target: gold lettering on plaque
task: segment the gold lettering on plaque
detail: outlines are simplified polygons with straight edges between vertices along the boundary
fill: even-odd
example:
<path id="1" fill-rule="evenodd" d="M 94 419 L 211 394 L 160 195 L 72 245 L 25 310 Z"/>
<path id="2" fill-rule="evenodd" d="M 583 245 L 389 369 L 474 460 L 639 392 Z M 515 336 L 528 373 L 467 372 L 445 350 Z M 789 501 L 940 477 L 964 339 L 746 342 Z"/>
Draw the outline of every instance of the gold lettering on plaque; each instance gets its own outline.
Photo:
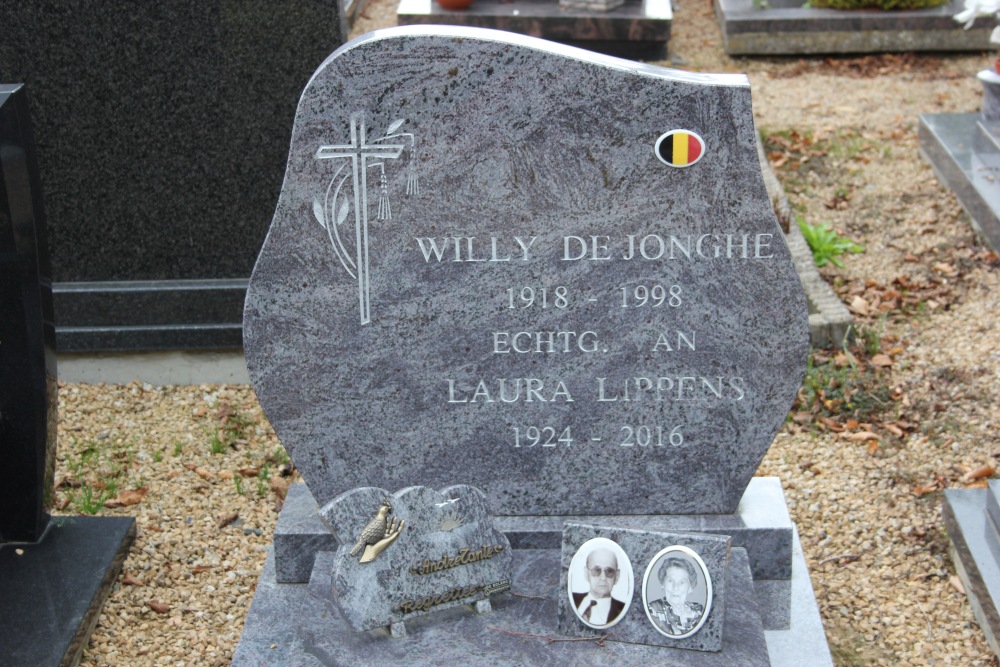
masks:
<path id="1" fill-rule="evenodd" d="M 475 596 L 481 593 L 487 597 L 510 589 L 510 581 L 505 579 L 491 584 L 454 588 L 443 593 L 410 600 L 404 600 L 396 610 L 405 614 L 420 611 L 427 612 L 431 607 Z"/>
<path id="2" fill-rule="evenodd" d="M 409 569 L 410 574 L 424 575 L 490 559 L 504 549 L 504 545 L 485 545 L 480 549 L 474 551 L 468 548 L 461 549 L 456 556 L 443 555 L 441 559 L 434 561 L 427 559 Z"/>

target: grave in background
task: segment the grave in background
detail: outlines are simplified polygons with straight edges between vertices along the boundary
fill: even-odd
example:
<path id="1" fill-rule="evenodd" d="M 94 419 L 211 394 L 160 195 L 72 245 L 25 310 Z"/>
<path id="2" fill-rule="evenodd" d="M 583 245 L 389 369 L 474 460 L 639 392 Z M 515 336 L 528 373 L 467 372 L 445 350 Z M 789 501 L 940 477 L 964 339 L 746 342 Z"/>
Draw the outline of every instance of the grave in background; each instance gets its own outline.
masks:
<path id="1" fill-rule="evenodd" d="M 467 10 L 445 10 L 433 0 L 401 0 L 397 12 L 397 25 L 426 25 L 441 24 L 503 30 L 567 44 L 618 57 L 649 61 L 666 59 L 672 19 L 672 8 L 669 0 L 626 0 L 618 6 L 607 10 L 578 7 L 565 7 L 552 0 L 476 0 Z"/>
<path id="2" fill-rule="evenodd" d="M 808 347 L 807 304 L 761 177 L 746 76 L 681 73 L 622 61 L 509 33 L 446 27 L 412 27 L 373 32 L 338 50 L 315 74 L 300 100 L 281 200 L 250 284 L 245 315 L 245 344 L 251 381 L 270 420 L 309 486 L 291 489 L 233 664 L 300 664 L 306 660 L 363 662 L 501 662 L 516 654 L 524 664 L 647 664 L 671 660 L 683 665 L 798 664 L 806 651 L 818 666 L 831 663 L 804 561 L 777 479 L 750 478 L 787 414 L 805 370 Z M 407 639 L 394 643 L 378 631 L 351 632 L 331 591 L 335 558 L 356 536 L 332 535 L 322 518 L 342 494 L 362 485 L 387 489 L 469 483 L 485 491 L 514 550 L 512 591 L 533 597 L 503 597 L 484 618 L 453 609 L 408 625 Z M 517 634 L 556 635 L 564 522 L 628 531 L 722 535 L 729 546 L 721 652 L 629 645 L 549 644 Z"/>
<path id="3" fill-rule="evenodd" d="M 838 54 L 918 51 L 984 51 L 989 49 L 989 29 L 982 25 L 966 31 L 951 18 L 963 8 L 963 0 L 955 0 L 943 6 L 918 10 L 840 10 L 806 7 L 803 0 L 767 0 L 766 4 L 752 0 L 713 0 L 722 33 L 725 52 L 730 55 Z"/>
<path id="4" fill-rule="evenodd" d="M 32 90 L 40 167 L 47 194 L 58 348 L 60 353 L 160 349 L 240 348 L 244 290 L 278 198 L 295 104 L 313 66 L 346 39 L 339 1 L 286 0 L 279 2 L 167 2 L 144 4 L 116 1 L 67 9 L 61 1 L 0 2 L 0 80 L 24 81 Z"/>
<path id="5" fill-rule="evenodd" d="M 5 455 L 6 479 L 0 491 L 0 661 L 12 665 L 76 665 L 135 534 L 134 519 L 125 517 L 50 517 L 56 442 L 56 361 L 52 320 L 52 299 L 43 200 L 25 88 L 19 84 L 0 84 L 0 449 Z"/>
<path id="6" fill-rule="evenodd" d="M 950 541 L 949 551 L 970 602 L 975 617 L 994 652 L 1000 655 L 1000 501 L 1000 482 L 990 481 L 987 489 L 945 489 L 942 514 Z"/>
<path id="7" fill-rule="evenodd" d="M 973 227 L 981 241 L 995 251 L 1000 251 L 1000 189 L 996 183 L 1000 172 L 1000 125 L 996 119 L 988 120 L 983 113 L 960 113 L 956 114 L 921 114 L 919 118 L 918 137 L 921 154 L 930 162 L 939 181 L 954 192 L 960 203 L 969 215 Z M 989 102 L 984 99 L 984 112 Z"/>

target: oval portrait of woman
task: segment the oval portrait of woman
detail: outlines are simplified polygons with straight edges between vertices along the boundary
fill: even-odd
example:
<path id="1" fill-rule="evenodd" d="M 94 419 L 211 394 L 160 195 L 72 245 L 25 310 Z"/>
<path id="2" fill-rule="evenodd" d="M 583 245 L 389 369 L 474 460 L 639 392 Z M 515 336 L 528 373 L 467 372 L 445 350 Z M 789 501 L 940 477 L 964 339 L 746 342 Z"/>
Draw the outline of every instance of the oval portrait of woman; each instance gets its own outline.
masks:
<path id="1" fill-rule="evenodd" d="M 656 554 L 647 566 L 643 580 L 643 604 L 648 618 L 655 628 L 665 636 L 676 639 L 688 637 L 698 632 L 707 618 L 712 605 L 712 581 L 704 562 L 696 552 L 687 547 L 677 545 L 665 548 Z"/>
<path id="2" fill-rule="evenodd" d="M 567 580 L 569 602 L 579 620 L 591 628 L 608 628 L 619 622 L 625 615 L 630 606 L 633 594 L 634 576 L 629 558 L 617 543 L 607 538 L 594 538 L 581 545 L 571 560 Z"/>

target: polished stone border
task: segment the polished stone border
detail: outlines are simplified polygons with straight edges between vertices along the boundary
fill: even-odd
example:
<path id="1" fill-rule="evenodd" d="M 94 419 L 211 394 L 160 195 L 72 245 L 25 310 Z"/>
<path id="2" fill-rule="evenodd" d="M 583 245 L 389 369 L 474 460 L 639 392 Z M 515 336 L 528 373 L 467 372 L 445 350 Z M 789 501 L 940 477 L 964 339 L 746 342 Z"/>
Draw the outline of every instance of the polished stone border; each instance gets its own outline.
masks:
<path id="1" fill-rule="evenodd" d="M 994 251 L 1000 251 L 1000 181 L 994 177 L 1000 164 L 1000 155 L 995 140 L 991 140 L 980 125 L 978 113 L 958 114 L 921 114 L 919 118 L 918 138 L 921 153 L 931 164 L 939 180 L 954 192 L 960 203 L 970 216 L 972 225 L 979 237 Z"/>
<path id="2" fill-rule="evenodd" d="M 54 516 L 43 538 L 36 544 L 0 544 L 0 664 L 14 666 L 69 667 L 77 664 L 96 624 L 105 601 L 121 570 L 122 565 L 136 534 L 135 520 L 131 517 Z"/>
<path id="3" fill-rule="evenodd" d="M 432 0 L 401 0 L 397 14 L 398 25 L 441 24 L 498 29 L 555 41 L 610 55 L 641 60 L 661 60 L 666 58 L 673 11 L 669 0 L 627 0 L 622 6 L 606 12 L 572 8 L 561 8 L 556 0 L 476 0 L 468 10 L 444 10 Z"/>
<path id="4" fill-rule="evenodd" d="M 988 21 L 982 21 L 968 31 L 951 18 L 963 8 L 962 0 L 953 0 L 947 5 L 930 9 L 902 11 L 844 10 L 805 8 L 801 0 L 771 0 L 767 9 L 754 9 L 754 0 L 714 0 L 714 6 L 723 36 L 724 48 L 728 55 L 834 54 L 915 51 L 984 51 L 989 49 L 989 35 L 991 28 Z"/>
<path id="5" fill-rule="evenodd" d="M 958 575 L 963 583 L 975 617 L 994 652 L 1000 655 L 1000 613 L 997 608 L 1000 603 L 1000 566 L 995 553 L 990 550 L 988 535 L 995 528 L 988 521 L 988 498 L 991 491 L 984 489 L 947 489 L 944 493 L 942 516 L 951 541 L 950 552 Z"/>
<path id="6" fill-rule="evenodd" d="M 799 277 L 806 294 L 809 310 L 810 343 L 815 347 L 839 347 L 853 335 L 853 316 L 828 283 L 820 276 L 811 251 L 799 228 L 786 195 L 766 156 L 762 142 L 758 136 L 757 146 L 765 187 L 772 202 Z"/>
<path id="7" fill-rule="evenodd" d="M 59 352 L 141 351 L 180 349 L 237 349 L 242 347 L 242 328 L 243 306 L 248 278 L 209 280 L 132 281 L 55 283 L 53 287 L 54 308 L 56 316 L 56 344 Z"/>

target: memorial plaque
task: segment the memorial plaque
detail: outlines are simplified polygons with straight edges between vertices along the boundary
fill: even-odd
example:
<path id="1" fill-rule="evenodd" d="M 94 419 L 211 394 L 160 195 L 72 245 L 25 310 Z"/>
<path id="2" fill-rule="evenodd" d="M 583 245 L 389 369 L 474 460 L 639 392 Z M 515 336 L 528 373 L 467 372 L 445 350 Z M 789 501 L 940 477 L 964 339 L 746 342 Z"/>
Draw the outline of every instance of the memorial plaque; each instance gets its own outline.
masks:
<path id="1" fill-rule="evenodd" d="M 423 487 L 410 487 L 391 495 L 385 490 L 371 487 L 354 489 L 338 497 L 320 511 L 342 543 L 337 551 L 332 580 L 333 596 L 344 617 L 356 631 L 392 626 L 394 635 L 406 634 L 401 624 L 406 620 L 456 606 L 474 604 L 480 611 L 489 611 L 489 596 L 506 592 L 511 587 L 512 559 L 510 545 L 505 535 L 495 527 L 487 499 L 479 489 L 460 485 L 437 491 Z"/>
<path id="2" fill-rule="evenodd" d="M 281 199 L 247 291 L 244 340 L 250 374 L 261 404 L 320 505 L 353 487 L 469 484 L 483 489 L 500 515 L 731 513 L 786 415 L 804 374 L 808 337 L 806 301 L 761 180 L 746 76 L 684 73 L 629 62 L 502 32 L 426 25 L 377 31 L 343 46 L 318 68 L 299 101 Z"/>
<path id="3" fill-rule="evenodd" d="M 567 523 L 564 530 L 562 548 L 562 580 L 569 594 L 561 597 L 559 607 L 559 628 L 562 633 L 581 636 L 606 637 L 611 640 L 699 651 L 718 652 L 723 648 L 731 538 L 727 536 L 639 530 L 585 524 Z M 612 600 L 610 609 L 615 610 L 622 602 L 624 607 L 615 618 L 599 616 L 599 625 L 581 617 L 595 598 Z M 615 579 L 609 593 L 600 587 Z M 749 641 L 743 630 L 737 630 L 741 641 Z M 600 604 L 593 604 L 594 611 L 601 610 Z M 673 657 L 678 665 L 682 659 Z"/>

